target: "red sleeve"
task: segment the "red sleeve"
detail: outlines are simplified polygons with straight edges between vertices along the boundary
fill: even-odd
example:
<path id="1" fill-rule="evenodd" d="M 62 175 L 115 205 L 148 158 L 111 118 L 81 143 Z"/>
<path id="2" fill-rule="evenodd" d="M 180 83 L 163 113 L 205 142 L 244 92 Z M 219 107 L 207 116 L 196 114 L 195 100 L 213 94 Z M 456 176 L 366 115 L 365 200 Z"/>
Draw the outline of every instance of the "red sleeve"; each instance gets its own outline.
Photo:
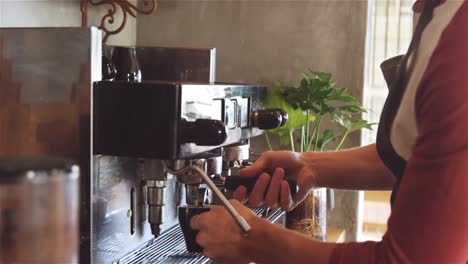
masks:
<path id="1" fill-rule="evenodd" d="M 388 229 L 381 242 L 352 243 L 338 244 L 331 256 L 331 263 L 465 263 L 468 259 L 468 1 L 466 1 L 443 33 L 419 86 L 416 98 L 416 115 L 419 134 L 406 168 L 388 223 Z"/>

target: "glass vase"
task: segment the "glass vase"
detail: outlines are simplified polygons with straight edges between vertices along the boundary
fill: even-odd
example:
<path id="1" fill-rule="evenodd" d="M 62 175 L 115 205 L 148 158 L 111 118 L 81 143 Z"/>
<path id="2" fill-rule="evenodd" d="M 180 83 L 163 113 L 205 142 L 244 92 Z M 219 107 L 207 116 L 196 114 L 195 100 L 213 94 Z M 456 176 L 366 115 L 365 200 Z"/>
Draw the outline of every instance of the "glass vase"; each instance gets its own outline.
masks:
<path id="1" fill-rule="evenodd" d="M 326 241 L 326 223 L 327 201 L 327 193 L 326 188 L 318 188 L 311 191 L 303 202 L 298 205 L 295 209 L 287 213 L 287 220 L 286 222 L 287 228 L 297 231 L 310 237 L 322 241 Z"/>

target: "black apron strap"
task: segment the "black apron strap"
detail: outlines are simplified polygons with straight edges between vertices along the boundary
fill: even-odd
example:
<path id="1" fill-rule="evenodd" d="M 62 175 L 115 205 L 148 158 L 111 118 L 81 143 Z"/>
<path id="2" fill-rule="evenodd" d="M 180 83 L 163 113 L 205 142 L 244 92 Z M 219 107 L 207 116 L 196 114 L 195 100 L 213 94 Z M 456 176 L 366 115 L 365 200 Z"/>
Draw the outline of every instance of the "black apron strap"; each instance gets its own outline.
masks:
<path id="1" fill-rule="evenodd" d="M 401 179 L 403 175 L 406 165 L 406 161 L 397 154 L 391 143 L 390 137 L 392 124 L 400 105 L 409 77 L 411 76 L 418 53 L 418 49 L 423 32 L 432 19 L 435 5 L 434 0 L 426 0 L 423 11 L 417 25 L 407 52 L 404 56 L 399 56 L 382 63 L 381 67 L 389 89 L 389 93 L 381 115 L 377 137 L 377 148 L 379 155 L 386 166 L 390 169 L 397 179 L 396 183 L 393 190 L 391 200 L 392 204 L 395 199 Z M 407 64 L 411 56 L 410 66 Z"/>

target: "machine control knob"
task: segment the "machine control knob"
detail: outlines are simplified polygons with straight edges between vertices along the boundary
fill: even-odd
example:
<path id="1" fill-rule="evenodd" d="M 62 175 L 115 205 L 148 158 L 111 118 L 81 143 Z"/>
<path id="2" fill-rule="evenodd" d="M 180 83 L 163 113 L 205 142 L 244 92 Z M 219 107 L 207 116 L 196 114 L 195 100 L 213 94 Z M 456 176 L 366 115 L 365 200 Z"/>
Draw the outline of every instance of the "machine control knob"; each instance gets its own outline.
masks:
<path id="1" fill-rule="evenodd" d="M 282 121 L 280 127 L 284 126 L 287 123 L 288 119 L 288 113 L 285 111 L 281 109 L 274 109 L 277 111 L 281 114 L 282 118 Z"/>
<path id="2" fill-rule="evenodd" d="M 274 129 L 282 126 L 287 123 L 288 117 L 288 116 L 286 112 L 282 110 L 278 109 L 267 109 L 265 110 L 259 110 L 251 114 L 252 125 L 253 127 L 257 127 L 260 129 Z"/>
<path id="3" fill-rule="evenodd" d="M 226 141 L 227 137 L 227 129 L 225 125 L 222 121 L 217 120 L 203 119 L 199 119 L 194 122 L 182 121 L 180 138 L 183 143 L 194 143 L 200 146 L 217 146 L 222 144 Z"/>

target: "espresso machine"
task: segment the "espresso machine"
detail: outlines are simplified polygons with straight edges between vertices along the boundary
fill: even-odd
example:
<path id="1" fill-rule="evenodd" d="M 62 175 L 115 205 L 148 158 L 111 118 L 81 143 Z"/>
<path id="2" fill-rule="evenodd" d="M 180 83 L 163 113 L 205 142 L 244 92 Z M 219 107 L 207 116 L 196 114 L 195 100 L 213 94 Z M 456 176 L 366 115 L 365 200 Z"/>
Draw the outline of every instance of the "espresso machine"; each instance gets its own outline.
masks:
<path id="1" fill-rule="evenodd" d="M 218 194 L 230 199 L 233 189 L 240 185 L 252 186 L 254 182 L 241 181 L 236 176 L 241 167 L 249 165 L 249 140 L 262 134 L 264 130 L 278 127 L 286 123 L 287 117 L 281 110 L 263 108 L 267 88 L 257 85 L 218 83 L 215 78 L 216 62 L 216 50 L 211 48 L 111 47 L 102 45 L 102 34 L 97 28 L 0 28 L 0 151 L 0 155 L 43 155 L 64 157 L 76 161 L 80 168 L 80 214 L 79 263 L 209 263 L 207 258 L 187 250 L 177 213 L 185 208 L 224 205 Z M 265 208 L 258 208 L 254 211 L 280 225 L 286 224 L 283 211 L 270 211 Z M 206 183 L 206 175 L 212 185 Z"/>
<path id="2" fill-rule="evenodd" d="M 276 128 L 285 123 L 287 117 L 280 111 L 273 109 L 269 110 L 261 109 L 266 91 L 264 87 L 254 85 L 194 83 L 174 81 L 147 81 L 137 82 L 103 81 L 95 84 L 94 95 L 93 129 L 94 151 L 95 157 L 113 157 L 117 159 L 127 157 L 139 163 L 141 173 L 140 177 L 131 177 L 134 198 L 130 198 L 130 226 L 124 227 L 142 235 L 154 236 L 151 244 L 122 258 L 119 263 L 139 263 L 143 261 L 156 261 L 156 263 L 170 263 L 176 255 L 188 259 L 199 258 L 202 262 L 207 260 L 195 253 L 188 253 L 181 231 L 180 226 L 189 223 L 180 216 L 191 214 L 183 211 L 211 205 L 226 205 L 222 198 L 231 197 L 232 191 L 241 185 L 253 186 L 254 181 L 247 182 L 235 176 L 241 166 L 245 166 L 249 158 L 249 139 L 261 134 L 263 129 Z M 283 215 L 279 211 L 274 215 L 264 215 L 279 223 Z M 258 209 L 259 214 L 264 213 L 266 208 Z M 170 241 L 162 242 L 168 237 L 172 237 Z M 219 191 L 223 195 L 214 195 Z"/>

